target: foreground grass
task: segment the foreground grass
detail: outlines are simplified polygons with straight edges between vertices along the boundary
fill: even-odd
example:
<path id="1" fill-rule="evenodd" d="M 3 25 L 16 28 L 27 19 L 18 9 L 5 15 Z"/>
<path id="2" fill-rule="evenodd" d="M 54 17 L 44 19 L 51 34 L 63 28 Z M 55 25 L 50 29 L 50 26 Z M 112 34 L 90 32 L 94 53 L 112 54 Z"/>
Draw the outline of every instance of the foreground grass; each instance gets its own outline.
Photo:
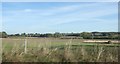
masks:
<path id="1" fill-rule="evenodd" d="M 82 43 L 80 39 L 76 40 L 68 39 L 59 39 L 39 38 L 41 39 L 36 38 L 34 39 L 27 39 L 28 44 L 27 47 L 27 53 L 24 53 L 24 40 L 22 39 L 4 39 L 3 42 L 3 50 L 2 57 L 4 62 L 117 62 L 118 60 L 118 50 L 120 46 L 117 44 L 99 44 L 91 43 L 93 44 L 87 43 Z"/>

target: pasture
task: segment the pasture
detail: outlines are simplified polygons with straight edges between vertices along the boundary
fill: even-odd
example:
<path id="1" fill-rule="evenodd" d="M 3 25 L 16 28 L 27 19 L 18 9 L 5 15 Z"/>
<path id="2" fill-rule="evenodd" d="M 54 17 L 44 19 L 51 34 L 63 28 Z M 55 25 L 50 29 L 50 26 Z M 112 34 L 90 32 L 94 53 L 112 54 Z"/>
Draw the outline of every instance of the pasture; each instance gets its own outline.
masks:
<path id="1" fill-rule="evenodd" d="M 2 39 L 2 61 L 5 62 L 118 62 L 118 50 L 120 46 L 120 44 L 100 44 L 96 42 L 97 43 L 83 43 L 84 39 L 67 39 L 51 38 L 25 38 L 27 39 L 23 38 L 6 38 Z M 27 42 L 26 44 L 24 43 Z"/>

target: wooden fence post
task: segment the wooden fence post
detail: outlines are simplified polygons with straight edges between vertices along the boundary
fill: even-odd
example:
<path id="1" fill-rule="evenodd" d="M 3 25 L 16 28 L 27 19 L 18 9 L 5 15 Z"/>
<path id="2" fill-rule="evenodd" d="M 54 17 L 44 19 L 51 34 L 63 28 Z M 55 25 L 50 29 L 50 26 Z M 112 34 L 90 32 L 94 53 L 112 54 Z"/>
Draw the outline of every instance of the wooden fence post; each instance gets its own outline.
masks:
<path id="1" fill-rule="evenodd" d="M 24 52 L 27 53 L 27 39 L 25 39 L 24 48 Z"/>

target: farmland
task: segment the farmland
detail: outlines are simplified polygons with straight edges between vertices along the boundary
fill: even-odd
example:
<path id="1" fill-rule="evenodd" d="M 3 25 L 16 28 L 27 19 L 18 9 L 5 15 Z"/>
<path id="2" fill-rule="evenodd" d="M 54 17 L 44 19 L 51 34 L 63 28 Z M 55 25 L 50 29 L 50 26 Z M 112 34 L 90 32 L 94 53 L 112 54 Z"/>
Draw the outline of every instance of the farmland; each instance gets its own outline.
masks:
<path id="1" fill-rule="evenodd" d="M 52 38 L 3 38 L 2 41 L 2 47 L 3 51 L 2 56 L 2 61 L 5 62 L 118 62 L 118 50 L 120 46 L 119 44 L 100 44 L 96 42 L 97 43 L 84 43 L 85 39 L 68 39 Z M 27 42 L 26 46 L 25 47 L 25 42 Z"/>

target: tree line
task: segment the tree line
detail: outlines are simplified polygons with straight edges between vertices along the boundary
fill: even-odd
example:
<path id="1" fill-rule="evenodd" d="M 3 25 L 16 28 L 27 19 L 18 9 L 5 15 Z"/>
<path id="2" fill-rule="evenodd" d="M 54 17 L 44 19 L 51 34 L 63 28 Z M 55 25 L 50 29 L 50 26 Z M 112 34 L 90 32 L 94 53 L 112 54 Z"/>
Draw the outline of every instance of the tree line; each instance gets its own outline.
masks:
<path id="1" fill-rule="evenodd" d="M 80 37 L 84 39 L 119 39 L 120 38 L 119 34 L 120 36 L 120 33 L 118 32 L 88 32 L 74 33 L 59 33 L 61 32 L 49 33 L 44 34 L 36 33 L 24 33 L 18 34 L 20 33 L 14 34 L 8 34 L 4 31 L 2 32 L 0 32 L 0 38 L 14 37 L 48 37 L 59 38 L 64 37 L 62 38 L 71 37 Z"/>

